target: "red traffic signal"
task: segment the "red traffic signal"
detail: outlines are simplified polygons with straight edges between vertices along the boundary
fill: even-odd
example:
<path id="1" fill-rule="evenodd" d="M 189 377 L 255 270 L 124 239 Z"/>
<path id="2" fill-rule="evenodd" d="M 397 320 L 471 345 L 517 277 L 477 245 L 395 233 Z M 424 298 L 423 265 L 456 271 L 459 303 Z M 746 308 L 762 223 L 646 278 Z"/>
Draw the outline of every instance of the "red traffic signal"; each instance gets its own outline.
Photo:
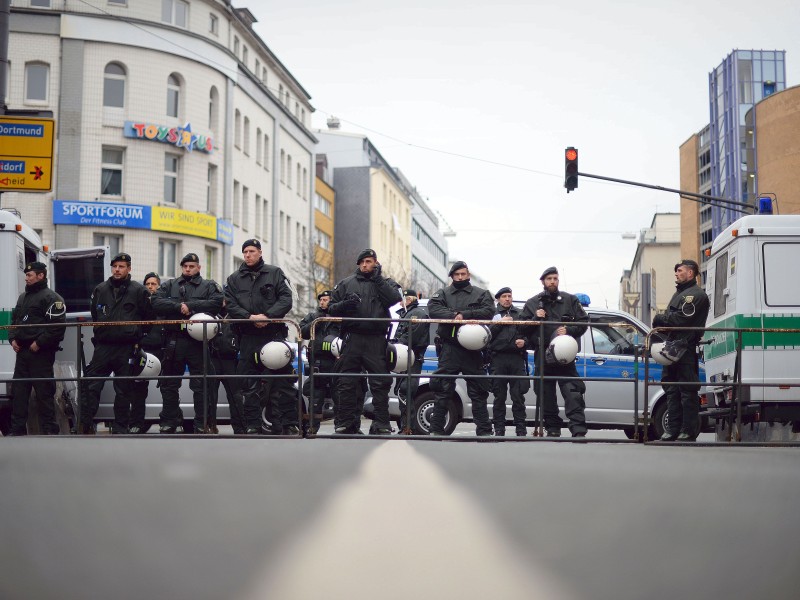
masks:
<path id="1" fill-rule="evenodd" d="M 578 150 L 572 146 L 565 149 L 565 176 L 564 187 L 566 188 L 568 193 L 578 187 Z"/>

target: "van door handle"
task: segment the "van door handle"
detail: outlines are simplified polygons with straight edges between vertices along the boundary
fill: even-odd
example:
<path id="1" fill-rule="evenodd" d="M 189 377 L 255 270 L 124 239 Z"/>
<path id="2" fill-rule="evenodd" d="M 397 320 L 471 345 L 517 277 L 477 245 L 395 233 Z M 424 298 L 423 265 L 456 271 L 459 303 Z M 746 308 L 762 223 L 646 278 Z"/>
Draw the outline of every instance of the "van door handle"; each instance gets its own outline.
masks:
<path id="1" fill-rule="evenodd" d="M 598 365 L 603 365 L 606 361 L 608 359 L 602 358 L 593 358 L 592 361 L 593 362 Z"/>

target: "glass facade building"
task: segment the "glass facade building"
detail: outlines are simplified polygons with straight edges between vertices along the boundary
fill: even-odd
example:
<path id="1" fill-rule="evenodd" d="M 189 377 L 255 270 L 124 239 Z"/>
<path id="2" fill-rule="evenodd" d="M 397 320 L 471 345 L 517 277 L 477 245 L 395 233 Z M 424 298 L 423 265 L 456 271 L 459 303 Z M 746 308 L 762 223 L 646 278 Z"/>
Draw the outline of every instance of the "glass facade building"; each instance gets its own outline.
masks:
<path id="1" fill-rule="evenodd" d="M 785 61 L 785 52 L 776 50 L 735 50 L 723 60 L 721 64 L 709 74 L 711 195 L 753 204 L 758 193 L 756 166 L 755 129 L 753 123 L 746 122 L 746 116 L 756 103 L 774 93 L 784 90 L 786 86 Z M 713 238 L 741 215 L 740 208 L 715 206 L 711 210 L 711 218 Z"/>

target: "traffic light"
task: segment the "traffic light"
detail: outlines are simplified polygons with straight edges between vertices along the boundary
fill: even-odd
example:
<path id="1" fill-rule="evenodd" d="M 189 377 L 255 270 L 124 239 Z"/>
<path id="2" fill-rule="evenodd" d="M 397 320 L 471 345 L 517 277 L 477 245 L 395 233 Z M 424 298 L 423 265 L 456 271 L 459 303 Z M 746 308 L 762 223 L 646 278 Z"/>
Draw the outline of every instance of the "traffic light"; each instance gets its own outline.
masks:
<path id="1" fill-rule="evenodd" d="M 565 149 L 565 177 L 564 186 L 567 190 L 567 193 L 574 190 L 578 187 L 578 150 L 572 146 Z"/>

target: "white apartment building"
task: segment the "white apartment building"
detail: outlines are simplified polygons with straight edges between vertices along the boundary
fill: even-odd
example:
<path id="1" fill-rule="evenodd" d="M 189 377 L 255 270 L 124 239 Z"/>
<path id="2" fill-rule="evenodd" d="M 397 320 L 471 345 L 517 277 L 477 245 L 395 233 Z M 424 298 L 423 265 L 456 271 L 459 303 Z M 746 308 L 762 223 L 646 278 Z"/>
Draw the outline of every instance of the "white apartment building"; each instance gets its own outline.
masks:
<path id="1" fill-rule="evenodd" d="M 136 279 L 153 270 L 167 277 L 178 274 L 180 257 L 191 251 L 202 257 L 204 275 L 221 282 L 239 265 L 241 243 L 252 236 L 261 240 L 265 261 L 282 266 L 304 297 L 314 292 L 303 285 L 313 224 L 314 136 L 309 129 L 311 112 L 310 96 L 253 30 L 254 15 L 223 0 L 107 0 L 100 5 L 59 0 L 13 0 L 11 6 L 7 107 L 13 109 L 52 111 L 57 122 L 52 193 L 2 193 L 2 207 L 15 207 L 49 246 L 63 248 L 104 244 L 131 254 Z"/>

